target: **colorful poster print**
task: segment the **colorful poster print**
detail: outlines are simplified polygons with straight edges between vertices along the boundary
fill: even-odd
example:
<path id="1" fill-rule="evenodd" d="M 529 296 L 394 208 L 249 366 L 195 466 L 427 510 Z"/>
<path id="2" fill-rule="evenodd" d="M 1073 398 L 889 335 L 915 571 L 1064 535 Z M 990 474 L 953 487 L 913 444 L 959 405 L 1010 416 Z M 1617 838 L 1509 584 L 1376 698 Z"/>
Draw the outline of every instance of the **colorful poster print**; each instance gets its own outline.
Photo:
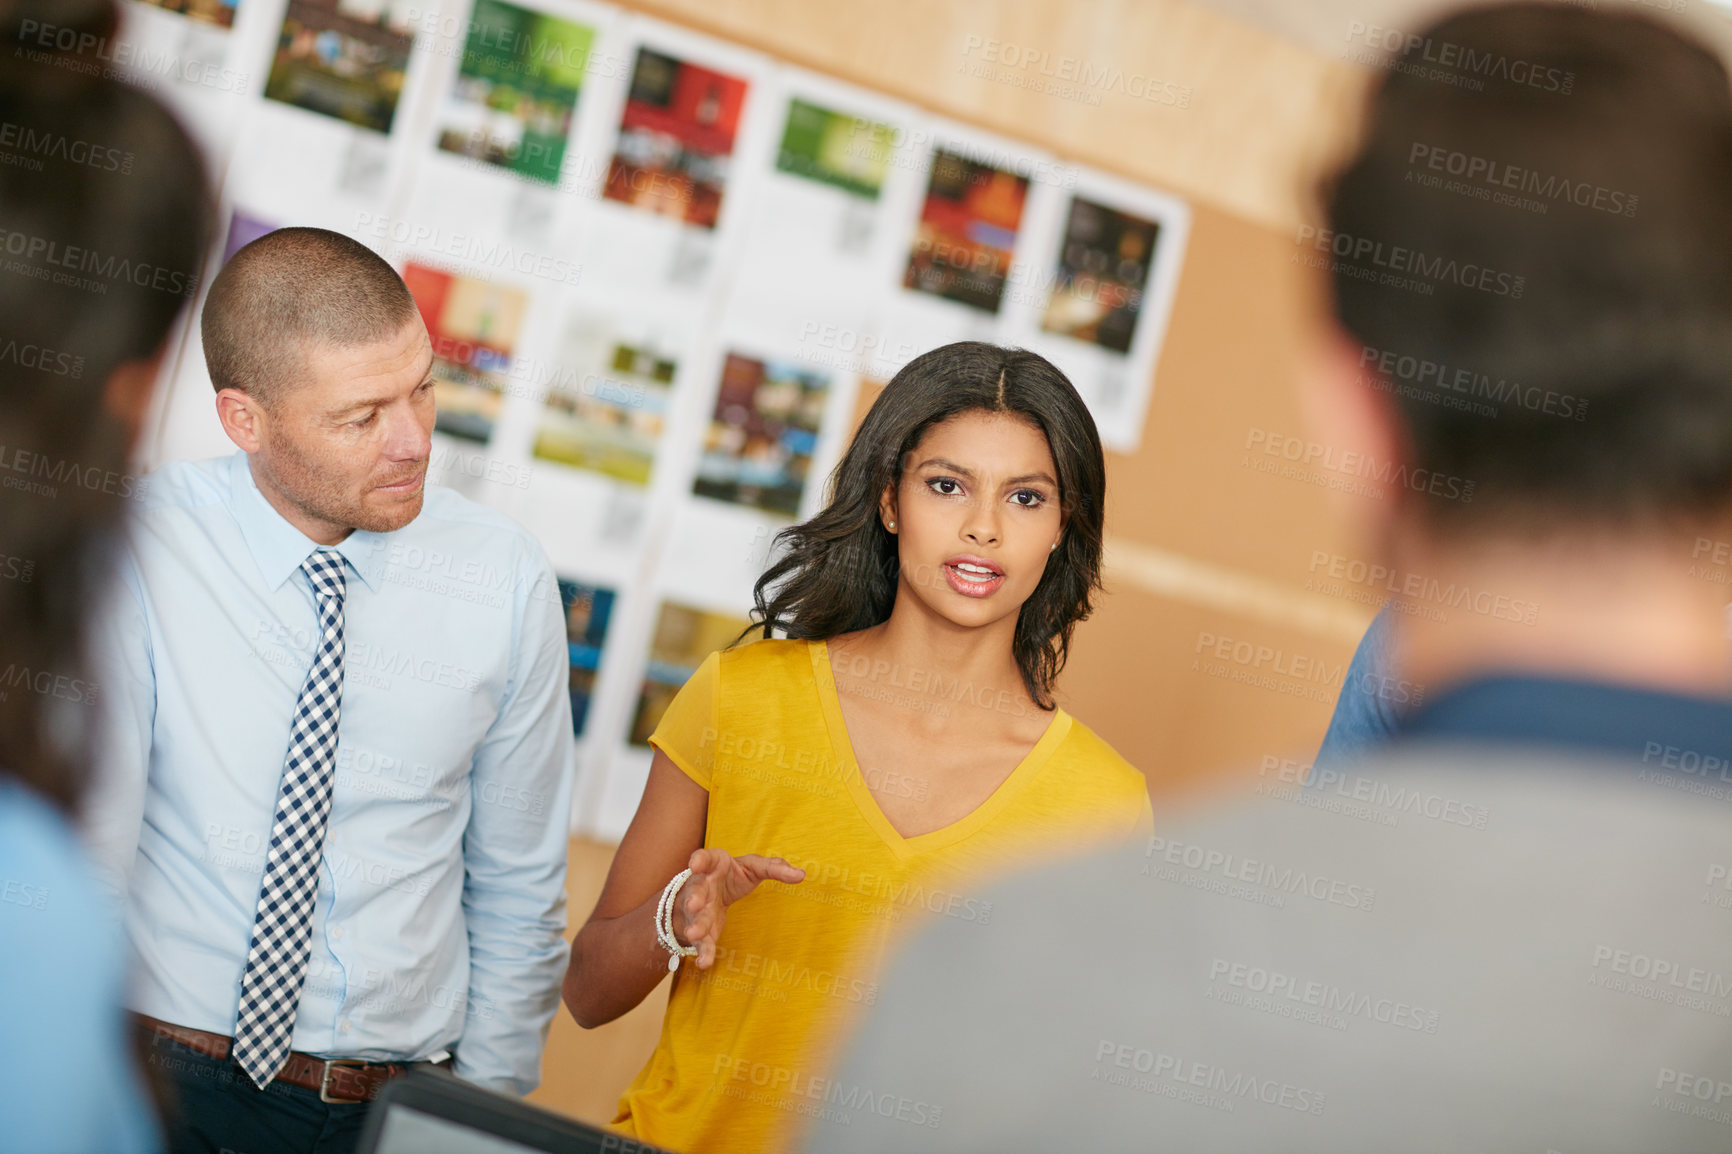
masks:
<path id="1" fill-rule="evenodd" d="M 389 132 L 403 87 L 412 40 L 405 9 L 377 0 L 289 0 L 264 93 L 265 97 L 381 132 Z"/>
<path id="2" fill-rule="evenodd" d="M 565 616 L 569 651 L 569 686 L 574 734 L 581 737 L 584 731 L 588 705 L 592 694 L 615 598 L 615 591 L 561 578 L 558 585 Z"/>
<path id="3" fill-rule="evenodd" d="M 675 351 L 650 333 L 623 327 L 608 317 L 579 313 L 568 327 L 557 370 L 551 382 L 533 448 L 534 457 L 594 472 L 638 485 L 647 485 L 664 428 L 677 364 Z"/>
<path id="4" fill-rule="evenodd" d="M 931 294 L 997 315 L 1006 283 L 1029 186 L 1029 178 L 940 148 L 934 155 L 931 178 L 905 274 L 904 288 Z"/>
<path id="5" fill-rule="evenodd" d="M 1042 330 L 1092 343 L 1119 353 L 1130 352 L 1159 235 L 1160 224 L 1077 196 L 1072 201 L 1054 280 L 1054 289 L 1043 318 Z"/>
<path id="6" fill-rule="evenodd" d="M 748 618 L 707 611 L 670 601 L 662 605 L 654 631 L 638 704 L 629 733 L 630 744 L 645 746 L 669 703 L 709 654 L 729 646 L 749 624 Z"/>
<path id="7" fill-rule="evenodd" d="M 807 480 L 830 384 L 828 376 L 787 362 L 730 354 L 725 359 L 714 415 L 705 438 L 694 488 L 694 494 L 792 517 L 797 513 Z"/>
<path id="8" fill-rule="evenodd" d="M 603 196 L 703 228 L 716 227 L 747 86 L 745 81 L 642 47 L 638 52 L 617 145 L 604 185 Z"/>
<path id="9" fill-rule="evenodd" d="M 853 117 L 795 98 L 790 103 L 784 134 L 777 154 L 776 169 L 876 201 L 889 168 L 893 131 L 890 126 Z"/>
<path id="10" fill-rule="evenodd" d="M 439 149 L 485 162 L 543 183 L 557 185 L 573 118 L 595 34 L 589 27 L 499 0 L 476 0 L 456 82 L 443 110 L 438 139 Z"/>
<path id="11" fill-rule="evenodd" d="M 482 444 L 490 440 L 502 406 L 506 378 L 528 304 L 527 294 L 522 291 L 410 262 L 402 274 L 414 297 L 432 342 L 437 410 L 436 431 Z"/>

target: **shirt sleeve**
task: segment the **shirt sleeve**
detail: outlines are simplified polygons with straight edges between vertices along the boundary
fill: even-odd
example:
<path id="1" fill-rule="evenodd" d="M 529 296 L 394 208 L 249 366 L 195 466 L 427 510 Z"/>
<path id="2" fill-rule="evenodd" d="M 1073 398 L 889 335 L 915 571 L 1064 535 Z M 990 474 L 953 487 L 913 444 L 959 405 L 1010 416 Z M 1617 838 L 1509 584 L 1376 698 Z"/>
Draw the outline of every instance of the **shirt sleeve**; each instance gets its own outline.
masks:
<path id="1" fill-rule="evenodd" d="M 81 810 L 82 835 L 91 856 L 98 884 L 117 902 L 125 900 L 142 825 L 156 707 L 156 688 L 149 623 L 135 565 L 124 556 L 93 620 L 90 671 L 96 686 L 91 776 Z"/>
<path id="2" fill-rule="evenodd" d="M 670 702 L 660 721 L 648 740 L 650 745 L 664 753 L 690 778 L 707 791 L 711 790 L 715 750 L 718 739 L 720 650 L 707 657 Z"/>
<path id="3" fill-rule="evenodd" d="M 1381 609 L 1361 641 L 1349 665 L 1326 735 L 1315 759 L 1315 766 L 1334 765 L 1354 758 L 1376 746 L 1397 731 L 1396 702 L 1410 690 L 1395 667 L 1390 644 L 1389 609 Z"/>
<path id="4" fill-rule="evenodd" d="M 463 902 L 469 947 L 469 983 L 465 1027 L 456 1049 L 456 1074 L 496 1091 L 526 1094 L 539 1084 L 541 1058 L 567 962 L 565 880 L 569 842 L 574 738 L 570 708 L 568 648 L 556 579 L 545 555 L 533 546 L 534 563 L 520 592 L 511 673 L 500 711 L 475 755 L 471 775 L 471 814 L 463 842 L 465 877 Z"/>

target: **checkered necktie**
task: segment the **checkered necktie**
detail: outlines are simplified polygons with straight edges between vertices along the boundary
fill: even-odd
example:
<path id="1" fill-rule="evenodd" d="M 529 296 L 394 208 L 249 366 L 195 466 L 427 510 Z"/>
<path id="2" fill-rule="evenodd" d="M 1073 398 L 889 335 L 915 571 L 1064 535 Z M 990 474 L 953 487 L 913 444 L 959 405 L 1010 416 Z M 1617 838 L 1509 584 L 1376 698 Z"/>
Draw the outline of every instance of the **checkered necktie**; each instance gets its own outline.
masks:
<path id="1" fill-rule="evenodd" d="M 233 1055 L 258 1087 L 266 1087 L 285 1063 L 307 967 L 310 931 L 331 797 L 343 678 L 345 577 L 341 553 L 319 547 L 302 564 L 317 599 L 320 632 L 314 660 L 297 701 L 247 962 L 242 978 Z"/>

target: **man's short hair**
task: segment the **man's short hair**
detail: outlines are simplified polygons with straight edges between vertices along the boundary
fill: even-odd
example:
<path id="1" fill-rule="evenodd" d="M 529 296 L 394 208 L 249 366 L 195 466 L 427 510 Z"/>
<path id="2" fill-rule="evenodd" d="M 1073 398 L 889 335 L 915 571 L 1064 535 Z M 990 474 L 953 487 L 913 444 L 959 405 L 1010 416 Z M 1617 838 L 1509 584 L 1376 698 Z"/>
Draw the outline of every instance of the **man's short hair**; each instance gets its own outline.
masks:
<path id="1" fill-rule="evenodd" d="M 416 302 L 404 282 L 391 265 L 361 242 L 336 232 L 310 227 L 287 227 L 270 232 L 238 250 L 213 281 L 201 317 L 201 334 L 209 373 L 215 389 L 235 388 L 268 405 L 304 376 L 307 349 L 319 344 L 350 348 L 393 338 L 416 314 Z"/>
<path id="2" fill-rule="evenodd" d="M 1471 500 L 1428 500 L 1425 515 L 1437 526 L 1506 522 L 1640 525 L 1719 515 L 1732 503 L 1732 97 L 1725 68 L 1713 53 L 1654 18 L 1524 2 L 1462 12 L 1409 39 L 1371 99 L 1364 143 L 1324 189 L 1325 241 L 1339 321 L 1360 344 L 1363 373 L 1391 391 L 1408 434 L 1415 468 L 1474 483 Z"/>

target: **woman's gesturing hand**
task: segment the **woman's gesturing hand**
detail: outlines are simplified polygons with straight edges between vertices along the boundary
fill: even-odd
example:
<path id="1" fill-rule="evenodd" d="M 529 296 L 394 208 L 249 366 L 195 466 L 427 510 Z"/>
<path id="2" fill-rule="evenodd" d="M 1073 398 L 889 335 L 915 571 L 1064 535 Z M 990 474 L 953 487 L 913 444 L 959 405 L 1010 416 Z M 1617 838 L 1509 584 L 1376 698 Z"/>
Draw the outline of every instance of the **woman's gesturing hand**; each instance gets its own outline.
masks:
<path id="1" fill-rule="evenodd" d="M 698 946 L 696 965 L 701 969 L 708 969 L 715 961 L 716 945 L 725 923 L 727 906 L 749 895 L 760 882 L 771 880 L 791 884 L 799 883 L 806 874 L 779 857 L 744 854 L 736 857 L 721 849 L 700 847 L 687 861 L 692 874 L 680 889 L 676 899 L 673 925 L 676 937 L 684 944 Z"/>

